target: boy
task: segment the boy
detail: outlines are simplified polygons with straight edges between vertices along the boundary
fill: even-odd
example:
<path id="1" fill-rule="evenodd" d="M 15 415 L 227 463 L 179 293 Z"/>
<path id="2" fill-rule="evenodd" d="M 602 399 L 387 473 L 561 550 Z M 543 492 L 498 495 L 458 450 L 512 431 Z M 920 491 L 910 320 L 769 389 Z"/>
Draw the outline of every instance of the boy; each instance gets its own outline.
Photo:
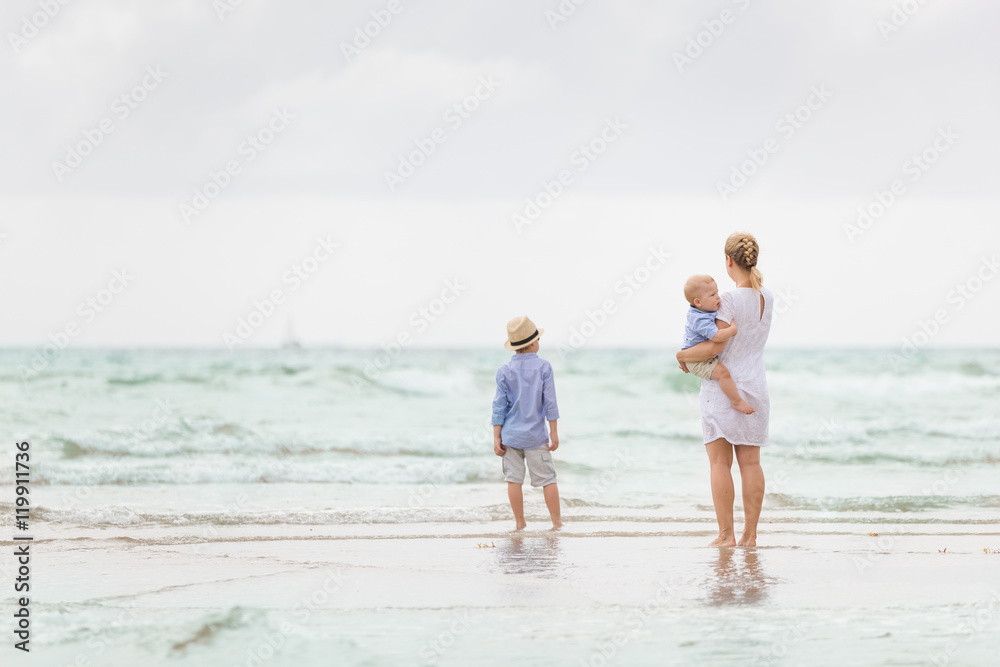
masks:
<path id="1" fill-rule="evenodd" d="M 492 409 L 492 422 L 494 429 L 494 453 L 501 457 L 504 475 L 508 485 L 508 495 L 516 523 L 515 531 L 521 531 L 527 526 L 524 517 L 522 487 L 527 464 L 532 486 L 542 488 L 554 531 L 562 527 L 558 490 L 551 452 L 556 450 L 559 444 L 557 429 L 558 412 L 551 365 L 537 356 L 540 337 L 545 330 L 539 330 L 529 318 L 521 316 L 508 322 L 506 349 L 517 353 L 498 370 L 496 377 L 497 388 Z M 549 423 L 549 435 L 545 433 L 545 420 Z"/>
<path id="2" fill-rule="evenodd" d="M 716 314 L 721 304 L 721 300 L 716 283 L 712 277 L 707 275 L 696 275 L 689 277 L 684 286 L 684 294 L 691 306 L 687 314 L 687 321 L 682 349 L 686 349 L 704 341 L 725 342 L 737 334 L 737 328 L 734 323 L 720 330 L 716 324 Z M 723 392 L 730 400 L 733 408 L 745 414 L 753 414 L 756 410 L 742 398 L 727 368 L 719 362 L 719 357 L 715 356 L 708 360 L 689 365 L 690 372 L 700 378 L 718 381 Z"/>

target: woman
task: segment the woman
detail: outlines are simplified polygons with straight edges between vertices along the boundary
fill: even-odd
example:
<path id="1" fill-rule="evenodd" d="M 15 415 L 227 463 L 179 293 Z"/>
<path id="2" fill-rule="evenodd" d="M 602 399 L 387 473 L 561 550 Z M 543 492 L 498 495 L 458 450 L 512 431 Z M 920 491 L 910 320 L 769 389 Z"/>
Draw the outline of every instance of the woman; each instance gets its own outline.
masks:
<path id="1" fill-rule="evenodd" d="M 726 268 L 737 289 L 723 294 L 716 322 L 737 325 L 738 333 L 725 344 L 704 342 L 679 352 L 677 358 L 683 371 L 688 372 L 686 364 L 706 360 L 717 354 L 732 376 L 741 395 L 756 411 L 748 416 L 732 408 L 716 381 L 703 380 L 700 395 L 703 436 L 711 467 L 712 494 L 720 533 L 710 546 L 755 546 L 757 529 L 765 488 L 765 481 L 760 462 L 760 448 L 768 444 L 769 399 L 762 353 L 768 337 L 773 312 L 773 296 L 762 284 L 762 277 L 757 267 L 760 246 L 750 233 L 734 233 L 725 244 Z M 745 520 L 743 534 L 738 543 L 735 538 L 733 513 L 734 489 L 731 471 L 734 453 L 740 470 Z"/>

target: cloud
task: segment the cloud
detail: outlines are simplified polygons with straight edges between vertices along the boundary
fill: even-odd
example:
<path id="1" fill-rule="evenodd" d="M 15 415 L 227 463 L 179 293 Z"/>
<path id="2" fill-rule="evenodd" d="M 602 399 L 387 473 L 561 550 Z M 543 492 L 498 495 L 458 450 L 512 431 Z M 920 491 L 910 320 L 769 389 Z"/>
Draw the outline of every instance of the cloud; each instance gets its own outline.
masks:
<path id="1" fill-rule="evenodd" d="M 776 240 L 770 275 L 803 287 L 805 322 L 821 315 L 820 302 L 848 309 L 874 280 L 897 282 L 900 271 L 883 257 L 924 254 L 946 218 L 948 235 L 967 239 L 970 251 L 996 242 L 988 221 L 996 202 L 1000 49 L 992 33 L 1000 8 L 991 2 L 927 3 L 886 38 L 877 23 L 892 15 L 894 2 L 807 3 L 790 0 L 584 3 L 554 29 L 545 15 L 558 1 L 409 3 L 385 25 L 367 26 L 388 3 L 244 2 L 220 19 L 210 2 L 71 1 L 16 54 L 11 49 L 0 62 L 6 156 L 0 167 L 0 194 L 11 209 L 1 250 L 10 282 L 41 264 L 48 270 L 35 292 L 11 303 L 19 327 L 6 340 L 38 340 L 117 263 L 126 260 L 146 268 L 148 278 L 129 289 L 130 304 L 91 329 L 92 342 L 211 342 L 317 231 L 340 231 L 348 249 L 312 292 L 303 292 L 298 328 L 305 339 L 358 343 L 387 339 L 440 282 L 458 271 L 478 285 L 449 328 L 428 332 L 427 345 L 493 339 L 485 324 L 495 309 L 523 311 L 499 277 L 508 258 L 530 269 L 542 291 L 525 296 L 542 313 L 555 293 L 569 310 L 550 314 L 555 330 L 568 330 L 606 282 L 650 242 L 668 242 L 711 263 L 718 240 L 734 227 L 749 225 Z M 959 138 L 858 243 L 851 245 L 842 230 L 944 130 L 951 127 Z M 825 278 L 800 277 L 811 265 L 777 259 L 804 256 L 821 244 L 863 268 L 832 292 Z M 651 301 L 609 328 L 609 343 L 650 343 L 668 326 Z M 574 180 L 526 237 L 517 236 L 509 218 L 566 169 Z M 182 225 L 177 210 L 233 160 L 240 171 L 189 228 Z M 111 103 L 140 85 L 152 65 L 168 74 L 124 119 L 113 115 Z M 115 125 L 60 182 L 51 166 L 84 143 L 106 117 Z M 369 322 L 353 339 L 339 331 L 323 309 L 331 303 Z M 474 100 L 458 125 L 445 114 L 473 94 L 484 76 L 500 83 L 487 97 Z M 7 4 L 1 24 L 13 32 L 39 5 L 27 0 Z M 976 258 L 963 254 L 931 277 L 936 289 L 961 276 Z M 792 343 L 813 340 L 793 317 L 777 335 Z M 340 48 L 368 26 L 370 43 L 349 60 Z M 400 169 L 400 159 L 421 163 L 392 190 L 384 174 Z M 724 202 L 717 187 L 742 168 L 746 182 Z M 288 128 L 271 137 L 267 128 L 276 108 L 295 117 Z M 593 141 L 601 156 L 580 170 L 573 157 Z M 625 128 L 612 144 L 601 145 L 601 128 L 615 119 Z M 270 137 L 251 162 L 239 148 L 253 136 Z M 745 166 L 773 138 L 781 140 L 764 164 Z M 803 116 L 791 137 L 777 129 L 788 113 Z M 819 108 L 807 108 L 816 86 L 833 92 Z M 918 318 L 922 301 L 911 292 L 903 310 Z M 981 340 L 952 327 L 940 340 Z M 439 128 L 431 154 L 412 157 Z M 663 274 L 663 294 L 673 294 L 673 275 Z M 838 328 L 829 340 L 847 340 L 856 333 Z M 193 330 L 173 324 L 188 317 L 201 323 Z M 896 341 L 882 330 L 870 340 Z M 678 69 L 678 52 L 693 61 Z"/>
<path id="2" fill-rule="evenodd" d="M 709 7 L 694 2 L 668 5 L 634 0 L 613 5 L 585 4 L 553 31 L 544 14 L 559 3 L 511 2 L 500 8 L 475 3 L 447 6 L 407 3 L 350 63 L 340 49 L 383 8 L 377 5 L 243 2 L 220 21 L 207 2 L 142 3 L 104 0 L 66 5 L 0 76 L 19 103 L 0 111 L 5 126 L 18 128 L 12 147 L 24 160 L 0 169 L 4 191 L 144 193 L 162 195 L 183 190 L 222 160 L 278 106 L 293 109 L 303 122 L 247 180 L 250 189 L 387 196 L 382 173 L 484 74 L 500 77 L 504 87 L 412 183 L 407 195 L 432 197 L 519 195 L 560 165 L 609 116 L 620 115 L 632 124 L 630 136 L 587 185 L 593 192 L 707 194 L 746 149 L 767 138 L 778 118 L 796 107 L 812 85 L 827 84 L 837 98 L 759 182 L 766 193 L 830 195 L 857 189 L 859 171 L 904 159 L 939 123 L 958 123 L 976 140 L 955 174 L 938 179 L 941 196 L 963 195 L 990 182 L 996 160 L 982 147 L 996 144 L 998 130 L 990 120 L 1000 100 L 992 74 L 998 51 L 985 27 L 998 11 L 987 2 L 925 6 L 887 42 L 876 22 L 891 13 L 891 5 L 735 2 Z M 171 72 L 170 82 L 121 129 L 127 140 L 114 137 L 68 183 L 54 183 L 49 162 L 102 115 L 151 63 Z M 673 60 L 698 34 L 705 45 L 693 63 L 680 73 Z M 733 19 L 717 37 L 704 34 L 725 9 Z"/>

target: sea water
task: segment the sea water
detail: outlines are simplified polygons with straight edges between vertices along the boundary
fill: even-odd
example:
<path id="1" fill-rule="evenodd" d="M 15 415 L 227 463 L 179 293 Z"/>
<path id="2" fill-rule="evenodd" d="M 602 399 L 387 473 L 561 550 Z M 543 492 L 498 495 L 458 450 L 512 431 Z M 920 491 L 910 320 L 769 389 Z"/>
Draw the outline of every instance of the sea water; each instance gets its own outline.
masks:
<path id="1" fill-rule="evenodd" d="M 769 350 L 766 359 L 771 400 L 771 445 L 761 453 L 768 485 L 756 551 L 703 549 L 716 530 L 698 411 L 698 379 L 681 373 L 667 350 L 546 350 L 555 371 L 561 444 L 555 455 L 566 530 L 551 536 L 540 491 L 525 489 L 529 532 L 516 538 L 499 460 L 493 453 L 490 411 L 496 370 L 510 355 L 500 350 L 406 351 L 394 356 L 379 350 L 65 350 L 33 371 L 34 349 L 0 351 L 0 408 L 9 441 L 0 471 L 0 531 L 13 532 L 13 440 L 30 440 L 35 561 L 33 664 L 259 664 L 571 664 L 864 664 L 869 658 L 908 664 L 985 664 L 1000 635 L 1000 595 L 993 606 L 989 591 L 1000 588 L 1000 512 L 1000 351 Z M 739 478 L 735 477 L 737 531 L 742 523 Z M 0 566 L 8 576 L 14 561 L 7 553 Z M 969 561 L 944 561 L 948 548 Z M 4 618 L 14 602 L 10 592 L 3 597 Z"/>

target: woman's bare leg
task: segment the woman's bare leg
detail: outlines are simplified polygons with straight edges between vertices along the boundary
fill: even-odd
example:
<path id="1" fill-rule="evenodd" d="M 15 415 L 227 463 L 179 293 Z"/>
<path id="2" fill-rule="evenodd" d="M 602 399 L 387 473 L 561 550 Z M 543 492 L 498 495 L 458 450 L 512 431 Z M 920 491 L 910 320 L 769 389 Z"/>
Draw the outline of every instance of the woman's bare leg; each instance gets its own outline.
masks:
<path id="1" fill-rule="evenodd" d="M 765 489 L 765 480 L 760 461 L 760 447 L 744 445 L 737 445 L 734 449 L 740 472 L 742 484 L 742 491 L 745 521 L 743 534 L 738 542 L 739 546 L 756 546 L 757 528 L 762 506 Z"/>
<path id="2" fill-rule="evenodd" d="M 719 528 L 719 536 L 708 546 L 735 546 L 736 542 L 734 532 L 733 506 L 735 494 L 731 470 L 733 461 L 733 446 L 724 439 L 720 438 L 705 445 L 710 462 L 712 495 Z"/>

